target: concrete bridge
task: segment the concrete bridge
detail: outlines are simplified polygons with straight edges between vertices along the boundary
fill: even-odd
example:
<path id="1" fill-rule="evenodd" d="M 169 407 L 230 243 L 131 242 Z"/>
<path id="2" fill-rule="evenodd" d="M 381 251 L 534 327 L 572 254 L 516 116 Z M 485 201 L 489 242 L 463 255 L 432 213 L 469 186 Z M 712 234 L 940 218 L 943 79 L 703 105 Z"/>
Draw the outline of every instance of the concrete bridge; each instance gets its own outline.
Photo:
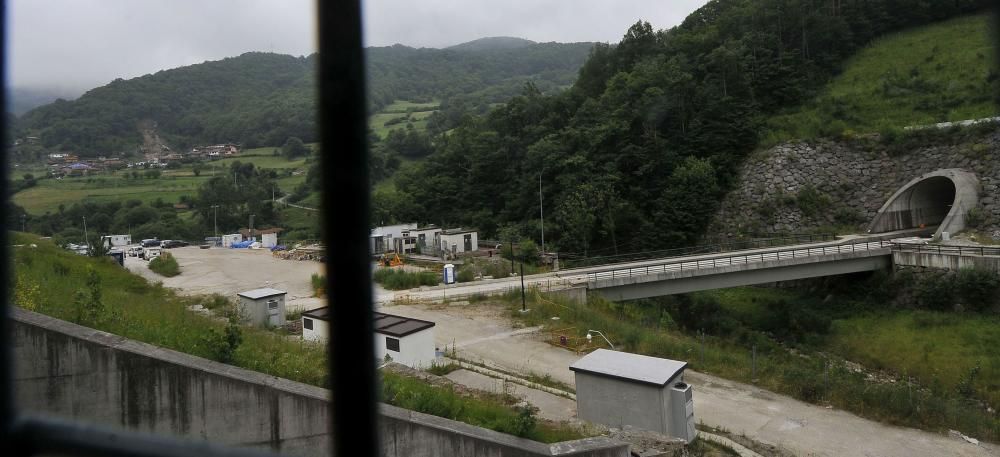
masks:
<path id="1" fill-rule="evenodd" d="M 892 267 L 892 243 L 887 241 L 862 241 L 848 244 L 791 246 L 783 249 L 772 250 L 735 252 L 690 258 L 675 259 L 656 264 L 612 269 L 587 273 L 585 283 L 588 293 L 597 293 L 611 300 L 628 300 L 716 289 L 887 269 Z"/>
<path id="2" fill-rule="evenodd" d="M 525 287 L 568 295 L 575 300 L 584 301 L 587 295 L 595 293 L 612 300 L 627 300 L 741 286 L 889 269 L 895 265 L 955 269 L 973 266 L 1000 271 L 1000 248 L 944 246 L 896 242 L 870 237 L 851 240 L 794 245 L 781 248 L 758 249 L 658 259 L 582 268 L 524 277 Z M 520 290 L 522 279 L 515 277 L 427 288 L 417 291 L 398 292 L 379 301 L 460 299 L 476 295 L 494 295 Z"/>

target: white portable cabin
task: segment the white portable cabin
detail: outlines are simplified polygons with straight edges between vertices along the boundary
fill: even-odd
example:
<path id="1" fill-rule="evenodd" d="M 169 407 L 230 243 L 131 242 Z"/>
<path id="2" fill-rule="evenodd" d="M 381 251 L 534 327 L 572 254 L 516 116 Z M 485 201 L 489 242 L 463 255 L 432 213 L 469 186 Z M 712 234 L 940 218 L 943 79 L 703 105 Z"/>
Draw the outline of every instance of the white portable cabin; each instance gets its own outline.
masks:
<path id="1" fill-rule="evenodd" d="M 132 244 L 131 235 L 106 235 L 102 237 L 102 241 L 106 247 L 110 248 L 117 247 L 122 247 L 127 246 Z"/>
<path id="2" fill-rule="evenodd" d="M 242 242 L 243 238 L 242 234 L 237 233 L 235 234 L 228 234 L 222 236 L 222 246 L 227 248 L 231 246 L 232 244 Z"/>
<path id="3" fill-rule="evenodd" d="M 261 235 L 261 243 L 262 247 L 267 248 L 272 248 L 278 245 L 277 238 L 277 233 L 265 233 Z"/>
<path id="4" fill-rule="evenodd" d="M 285 300 L 286 292 L 271 288 L 261 288 L 238 293 L 238 309 L 242 317 L 252 325 L 263 327 L 271 326 L 275 327 L 285 325 L 286 313 Z"/>
<path id="5" fill-rule="evenodd" d="M 375 354 L 379 362 L 387 359 L 415 368 L 428 368 L 436 359 L 436 349 L 433 330 L 434 322 L 375 312 L 374 317 L 375 335 L 374 333 Z M 329 321 L 330 317 L 329 306 L 303 312 L 302 317 L 303 339 L 308 341 L 325 342 L 329 336 Z"/>
<path id="6" fill-rule="evenodd" d="M 454 253 L 464 253 L 478 250 L 478 234 L 477 230 L 471 229 L 453 229 L 442 231 L 438 236 L 438 247 L 443 251 Z"/>
<path id="7" fill-rule="evenodd" d="M 569 367 L 575 374 L 578 418 L 615 427 L 627 425 L 682 439 L 689 443 L 696 438 L 693 397 L 691 386 L 684 382 L 683 376 L 687 363 L 679 361 L 603 349 L 599 349 L 581 358 Z"/>

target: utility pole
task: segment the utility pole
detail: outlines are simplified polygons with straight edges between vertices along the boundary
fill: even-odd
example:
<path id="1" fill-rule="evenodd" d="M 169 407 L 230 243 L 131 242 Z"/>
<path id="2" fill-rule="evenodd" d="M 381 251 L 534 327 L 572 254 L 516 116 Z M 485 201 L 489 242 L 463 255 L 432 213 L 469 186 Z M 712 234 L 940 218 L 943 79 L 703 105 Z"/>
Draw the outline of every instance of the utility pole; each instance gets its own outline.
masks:
<path id="1" fill-rule="evenodd" d="M 89 238 L 87 230 L 86 222 L 86 218 L 87 217 L 83 216 L 83 225 L 85 233 L 85 245 L 86 243 L 89 247 Z"/>
<path id="2" fill-rule="evenodd" d="M 256 214 L 251 214 L 249 217 L 249 234 L 251 239 L 253 239 L 253 219 L 255 215 Z"/>
<path id="3" fill-rule="evenodd" d="M 22 232 L 26 232 L 25 224 L 26 220 L 26 215 L 22 213 L 21 216 L 22 228 Z"/>
<path id="4" fill-rule="evenodd" d="M 542 175 L 540 172 L 539 177 L 539 193 L 540 207 L 541 229 L 541 236 L 542 252 L 544 255 L 546 251 L 545 247 L 544 230 L 544 210 L 543 205 L 542 182 Z"/>
<path id="5" fill-rule="evenodd" d="M 219 205 L 211 205 L 214 210 L 214 237 L 218 239 L 217 218 L 217 211 L 219 207 Z"/>

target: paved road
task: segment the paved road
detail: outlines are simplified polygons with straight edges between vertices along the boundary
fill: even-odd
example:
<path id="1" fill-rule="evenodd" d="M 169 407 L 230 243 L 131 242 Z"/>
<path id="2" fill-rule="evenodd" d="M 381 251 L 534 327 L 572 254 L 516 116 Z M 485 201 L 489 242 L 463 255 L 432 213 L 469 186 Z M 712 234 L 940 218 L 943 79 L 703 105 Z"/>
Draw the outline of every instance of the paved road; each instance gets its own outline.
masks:
<path id="1" fill-rule="evenodd" d="M 812 456 L 878 456 L 882 457 L 991 456 L 1000 456 L 1000 449 L 988 444 L 974 445 L 952 437 L 913 429 L 890 426 L 864 419 L 843 411 L 826 409 L 748 385 L 690 371 L 686 379 L 695 386 L 695 413 L 698 419 L 710 425 L 723 427 L 735 433 L 744 433 L 752 439 L 784 448 L 797 455 Z M 510 325 L 506 308 L 484 305 L 456 307 L 400 305 L 382 308 L 387 312 L 436 322 L 435 335 L 439 346 L 457 346 L 460 357 L 483 362 L 510 372 L 546 374 L 574 386 L 574 378 L 568 367 L 579 358 L 576 354 L 541 342 L 536 331 L 527 330 L 519 333 Z M 557 418 L 561 411 L 555 410 L 546 414 Z"/>

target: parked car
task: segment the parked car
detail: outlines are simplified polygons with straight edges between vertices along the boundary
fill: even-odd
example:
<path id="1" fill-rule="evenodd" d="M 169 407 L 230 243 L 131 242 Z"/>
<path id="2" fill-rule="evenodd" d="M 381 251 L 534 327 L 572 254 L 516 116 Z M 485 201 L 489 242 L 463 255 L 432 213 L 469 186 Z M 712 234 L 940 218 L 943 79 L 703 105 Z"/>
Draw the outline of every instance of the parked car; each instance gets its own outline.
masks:
<path id="1" fill-rule="evenodd" d="M 133 246 L 128 248 L 127 248 L 126 252 L 127 256 L 132 257 L 138 257 L 142 254 L 143 248 L 139 246 Z"/>
<path id="2" fill-rule="evenodd" d="M 161 248 L 157 247 L 151 247 L 143 250 L 142 258 L 145 260 L 150 261 L 155 258 L 161 256 Z"/>
<path id="3" fill-rule="evenodd" d="M 155 238 L 151 239 L 143 239 L 141 243 L 142 248 L 153 247 L 160 247 L 160 240 L 159 240 Z"/>
<path id="4" fill-rule="evenodd" d="M 188 246 L 188 243 L 183 241 L 177 240 L 165 240 L 161 243 L 160 247 L 165 248 L 172 248 Z"/>

